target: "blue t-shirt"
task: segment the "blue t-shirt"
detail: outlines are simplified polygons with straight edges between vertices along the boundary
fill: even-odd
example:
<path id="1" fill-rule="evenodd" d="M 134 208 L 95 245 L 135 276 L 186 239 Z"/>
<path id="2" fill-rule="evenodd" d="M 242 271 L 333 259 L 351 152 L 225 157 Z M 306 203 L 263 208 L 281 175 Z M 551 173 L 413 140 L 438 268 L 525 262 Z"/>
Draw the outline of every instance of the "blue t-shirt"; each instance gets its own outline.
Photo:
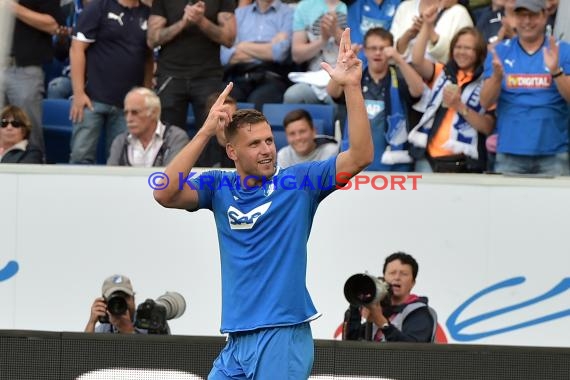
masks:
<path id="1" fill-rule="evenodd" d="M 502 62 L 504 73 L 500 94 L 497 106 L 497 123 L 498 139 L 497 152 L 520 155 L 552 155 L 568 151 L 568 128 L 570 116 L 567 103 L 558 90 L 555 82 L 545 65 L 542 48 L 538 50 L 533 54 L 528 54 L 521 46 L 519 41 L 516 37 L 498 44 L 495 48 L 497 54 Z M 566 73 L 570 73 L 570 45 L 564 42 L 559 42 L 559 63 Z M 485 80 L 493 74 L 492 57 L 490 52 L 486 57 L 484 76 Z M 546 39 L 543 47 L 547 47 L 549 43 Z"/>
<path id="2" fill-rule="evenodd" d="M 339 2 L 334 6 L 334 10 L 330 11 L 329 6 L 325 0 L 302 0 L 297 4 L 293 17 L 293 32 L 305 31 L 310 42 L 321 39 L 321 30 L 320 26 L 322 19 L 327 13 L 334 12 L 337 17 L 337 26 L 342 29 L 346 28 L 347 24 L 347 7 L 345 3 Z M 308 65 L 307 71 L 317 71 L 321 69 L 320 62 L 326 62 L 334 66 L 338 55 L 338 46 L 332 36 L 327 43 L 315 57 L 311 58 Z"/>
<path id="3" fill-rule="evenodd" d="M 336 156 L 328 160 L 304 163 L 278 170 L 271 180 L 258 188 L 244 189 L 236 172 L 208 171 L 192 181 L 199 194 L 199 209 L 209 209 L 213 211 L 217 227 L 221 261 L 222 283 L 222 314 L 221 333 L 253 330 L 266 327 L 293 325 L 315 318 L 317 312 L 306 287 L 307 244 L 314 216 L 319 203 L 335 189 Z"/>
<path id="4" fill-rule="evenodd" d="M 357 0 L 348 7 L 347 21 L 348 25 L 351 29 L 351 43 L 363 44 L 364 40 L 364 36 L 369 29 L 376 27 L 381 27 L 389 32 L 390 30 L 393 18 L 401 0 L 384 0 L 380 5 L 374 0 Z M 366 65 L 366 58 L 363 49 L 359 53 L 359 57 Z"/>

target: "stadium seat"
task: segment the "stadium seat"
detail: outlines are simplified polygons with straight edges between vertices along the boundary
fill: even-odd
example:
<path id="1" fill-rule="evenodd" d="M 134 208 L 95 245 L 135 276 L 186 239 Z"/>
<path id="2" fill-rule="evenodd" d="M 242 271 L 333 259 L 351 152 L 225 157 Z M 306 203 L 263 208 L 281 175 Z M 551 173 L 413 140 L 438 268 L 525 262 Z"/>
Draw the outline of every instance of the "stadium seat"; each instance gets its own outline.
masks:
<path id="1" fill-rule="evenodd" d="M 48 163 L 69 163 L 70 143 L 72 131 L 72 123 L 69 116 L 71 105 L 71 100 L 65 99 L 43 99 L 43 106 L 42 122 L 46 149 L 46 159 Z"/>
<path id="2" fill-rule="evenodd" d="M 240 109 L 255 109 L 255 105 L 254 103 L 244 102 L 238 102 L 237 104 L 237 108 Z"/>
<path id="3" fill-rule="evenodd" d="M 274 130 L 273 132 L 275 147 L 276 145 L 276 150 L 277 152 L 282 148 L 288 145 L 286 134 L 284 130 Z"/>
<path id="4" fill-rule="evenodd" d="M 291 104 L 267 103 L 263 105 L 263 112 L 267 118 L 271 126 L 274 131 L 284 130 L 283 120 L 288 112 L 298 109 L 303 109 L 309 112 L 313 119 L 313 123 L 318 134 L 334 136 L 334 108 L 332 105 L 314 104 Z"/>
<path id="5" fill-rule="evenodd" d="M 191 139 L 194 136 L 196 132 L 195 127 L 195 116 L 193 112 L 193 108 L 191 104 L 188 105 L 188 106 L 186 122 L 186 131 Z"/>

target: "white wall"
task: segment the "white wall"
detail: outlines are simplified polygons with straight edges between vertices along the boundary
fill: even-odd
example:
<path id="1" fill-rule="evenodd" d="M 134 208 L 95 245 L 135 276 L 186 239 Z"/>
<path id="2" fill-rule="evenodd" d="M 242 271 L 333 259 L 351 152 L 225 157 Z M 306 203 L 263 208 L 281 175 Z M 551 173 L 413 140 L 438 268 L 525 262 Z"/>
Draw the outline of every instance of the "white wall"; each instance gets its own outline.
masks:
<path id="1" fill-rule="evenodd" d="M 88 318 L 92 301 L 99 294 L 102 280 L 112 273 L 125 273 L 133 280 L 138 302 L 158 296 L 167 290 L 179 291 L 187 298 L 187 313 L 170 324 L 175 333 L 187 335 L 219 335 L 220 295 L 219 264 L 215 224 L 208 210 L 195 213 L 163 209 L 154 200 L 146 179 L 153 169 L 57 166 L 44 167 L 0 165 L 0 273 L 9 260 L 17 261 L 20 269 L 15 276 L 0 282 L 0 298 L 3 304 L 0 316 L 0 328 L 66 331 L 82 331 Z M 314 336 L 321 339 L 331 339 L 347 305 L 343 295 L 343 284 L 350 275 L 365 271 L 379 275 L 385 255 L 401 249 L 415 256 L 421 266 L 415 292 L 429 297 L 450 340 L 454 342 L 446 325 L 451 313 L 476 292 L 505 280 L 522 276 L 527 282 L 488 294 L 467 308 L 458 318 L 458 322 L 541 296 L 570 275 L 570 258 L 568 246 L 568 216 L 570 212 L 570 179 L 532 179 L 491 176 L 424 175 L 415 191 L 376 191 L 368 187 L 358 191 L 338 191 L 323 202 L 316 216 L 309 244 L 308 286 L 317 307 L 324 315 L 312 324 Z M 469 343 L 556 346 L 569 346 L 569 340 L 570 293 L 562 290 L 559 295 L 509 311 L 466 327 L 461 333 L 472 334 L 488 332 L 560 313 L 560 318 L 528 327 L 472 340 L 458 340 Z"/>

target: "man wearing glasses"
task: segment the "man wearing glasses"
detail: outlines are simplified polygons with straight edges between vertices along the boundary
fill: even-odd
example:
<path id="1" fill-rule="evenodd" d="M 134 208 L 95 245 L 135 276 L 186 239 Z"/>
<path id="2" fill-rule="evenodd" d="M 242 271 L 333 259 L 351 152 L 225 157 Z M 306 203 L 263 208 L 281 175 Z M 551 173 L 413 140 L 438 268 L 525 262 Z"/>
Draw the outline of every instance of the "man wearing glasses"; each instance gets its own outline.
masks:
<path id="1" fill-rule="evenodd" d="M 409 127 L 415 125 L 417 117 L 411 107 L 421 96 L 423 89 L 423 81 L 419 75 L 404 59 L 393 46 L 393 37 L 390 32 L 382 28 L 373 28 L 368 30 L 364 37 L 364 53 L 367 59 L 367 65 L 364 69 L 361 82 L 367 112 L 370 123 L 375 152 L 373 161 L 366 170 L 407 172 L 413 170 L 413 161 L 407 150 L 407 134 Z M 327 88 L 328 92 L 335 101 L 342 101 L 343 90 L 334 81 L 330 81 Z M 341 144 L 341 151 L 345 151 L 348 147 L 349 136 L 346 127 Z M 397 66 L 390 65 L 390 60 L 394 61 Z"/>
<path id="2" fill-rule="evenodd" d="M 160 123 L 161 105 L 159 97 L 149 89 L 140 87 L 132 90 L 127 94 L 124 104 L 124 114 L 128 131 L 122 133 L 113 140 L 107 165 L 130 166 L 150 167 L 155 166 L 166 166 L 189 141 L 186 132 L 181 128 Z"/>

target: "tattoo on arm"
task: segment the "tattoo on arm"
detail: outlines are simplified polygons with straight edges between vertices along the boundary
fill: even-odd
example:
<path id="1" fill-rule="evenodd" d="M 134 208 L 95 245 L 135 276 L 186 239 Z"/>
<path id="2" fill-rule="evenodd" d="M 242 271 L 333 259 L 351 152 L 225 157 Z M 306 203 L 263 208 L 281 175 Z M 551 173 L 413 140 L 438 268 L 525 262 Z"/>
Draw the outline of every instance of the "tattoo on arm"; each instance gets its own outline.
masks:
<path id="1" fill-rule="evenodd" d="M 179 22 L 176 23 L 168 27 L 159 30 L 158 37 L 159 44 L 162 44 L 171 40 L 184 29 L 179 20 Z"/>
<path id="2" fill-rule="evenodd" d="M 152 47 L 155 47 L 166 43 L 170 41 L 184 30 L 186 23 L 183 19 L 167 27 L 164 26 L 167 20 L 161 17 L 150 21 L 149 29 L 150 43 Z"/>

